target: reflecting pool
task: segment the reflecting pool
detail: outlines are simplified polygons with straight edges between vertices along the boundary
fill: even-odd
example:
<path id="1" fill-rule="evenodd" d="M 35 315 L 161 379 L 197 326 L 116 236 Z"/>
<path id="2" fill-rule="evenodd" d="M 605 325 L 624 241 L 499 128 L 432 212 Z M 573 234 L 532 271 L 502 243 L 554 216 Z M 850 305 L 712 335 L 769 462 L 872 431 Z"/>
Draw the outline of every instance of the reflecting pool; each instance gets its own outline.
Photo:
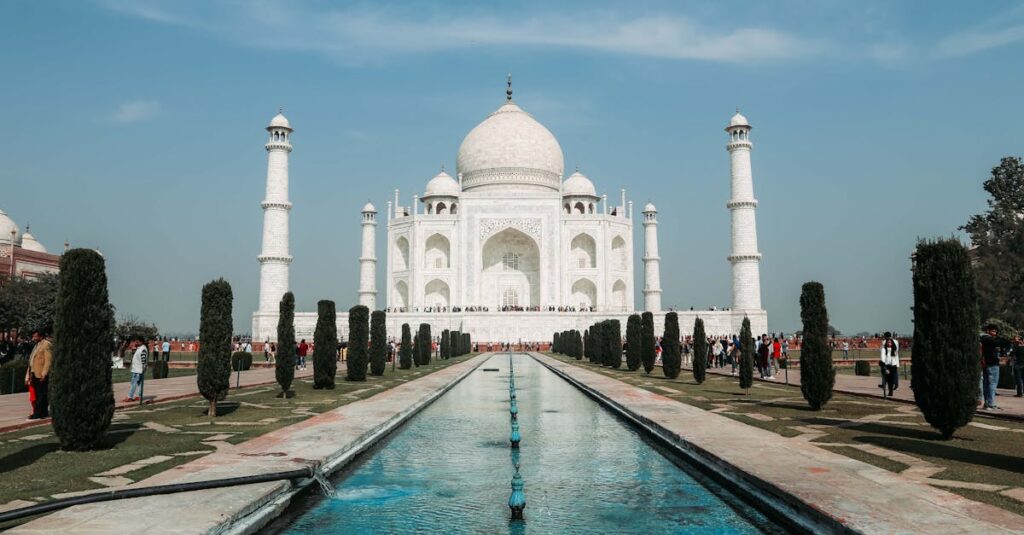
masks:
<path id="1" fill-rule="evenodd" d="M 527 355 L 512 356 L 522 439 L 520 455 L 526 498 L 525 520 L 511 522 L 508 504 L 513 469 L 509 444 L 509 355 L 497 354 L 335 478 L 336 497 L 309 499 L 288 517 L 289 526 L 274 525 L 271 530 L 286 533 L 740 533 L 783 532 L 755 510 L 688 469 L 682 469 L 629 426 Z"/>

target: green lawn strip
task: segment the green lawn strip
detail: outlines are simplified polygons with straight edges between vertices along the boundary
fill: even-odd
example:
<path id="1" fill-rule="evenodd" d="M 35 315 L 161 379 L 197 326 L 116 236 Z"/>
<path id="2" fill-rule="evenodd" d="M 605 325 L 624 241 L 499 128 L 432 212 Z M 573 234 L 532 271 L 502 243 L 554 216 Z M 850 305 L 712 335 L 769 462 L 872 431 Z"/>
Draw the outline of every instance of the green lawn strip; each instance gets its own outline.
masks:
<path id="1" fill-rule="evenodd" d="M 203 455 L 175 456 L 184 452 L 215 451 L 215 446 L 202 443 L 217 435 L 231 435 L 221 439 L 231 444 L 237 444 L 360 399 L 365 399 L 402 383 L 472 358 L 468 355 L 448 360 L 435 360 L 428 366 L 406 370 L 391 370 L 390 365 L 381 377 L 368 376 L 366 382 L 346 382 L 342 371 L 335 390 L 313 390 L 312 378 L 297 380 L 294 384 L 295 397 L 288 399 L 279 398 L 276 385 L 232 389 L 225 400 L 218 405 L 219 416 L 212 420 L 203 414 L 208 404 L 199 397 L 118 411 L 108 433 L 104 449 L 88 452 L 62 452 L 50 425 L 0 434 L 0 475 L 6 483 L 0 487 L 0 504 L 19 499 L 38 501 L 50 499 L 54 494 L 106 488 L 88 478 L 118 467 L 160 455 L 173 458 L 123 474 L 135 482 Z M 178 432 L 161 432 L 143 427 L 148 423 L 162 429 L 174 429 Z"/>
<path id="2" fill-rule="evenodd" d="M 126 368 L 122 369 L 112 369 L 112 383 L 119 383 L 130 381 L 131 375 L 130 370 Z M 196 368 L 168 368 L 168 378 L 184 376 L 192 376 L 196 375 Z M 145 380 L 150 381 L 152 376 L 152 372 L 147 372 Z"/>
<path id="3" fill-rule="evenodd" d="M 699 408 L 713 410 L 727 403 L 730 407 L 720 414 L 749 425 L 787 436 L 795 436 L 805 431 L 826 433 L 812 442 L 834 444 L 869 445 L 906 454 L 945 469 L 931 477 L 939 479 L 1020 487 L 1024 487 L 1024 426 L 1021 422 L 980 420 L 981 424 L 998 426 L 1003 430 L 985 429 L 970 425 L 960 429 L 951 441 L 942 441 L 937 431 L 930 427 L 916 409 L 907 404 L 836 393 L 822 411 L 809 410 L 798 386 L 757 382 L 747 395 L 739 387 L 737 377 L 709 375 L 702 385 L 695 384 L 690 373 L 685 371 L 675 380 L 668 380 L 657 371 L 648 376 L 641 371 L 616 370 L 551 354 L 555 358 Z M 849 447 L 828 447 L 832 451 L 896 472 L 900 463 Z M 973 492 L 970 498 L 1007 509 L 1018 514 L 1024 514 L 1024 503 L 990 492 Z M 882 414 L 887 415 L 882 421 L 851 424 L 852 420 Z"/>
<path id="4" fill-rule="evenodd" d="M 874 455 L 852 447 L 844 446 L 822 446 L 825 448 L 836 453 L 861 461 L 897 474 L 908 468 L 908 465 L 893 461 L 885 457 Z"/>

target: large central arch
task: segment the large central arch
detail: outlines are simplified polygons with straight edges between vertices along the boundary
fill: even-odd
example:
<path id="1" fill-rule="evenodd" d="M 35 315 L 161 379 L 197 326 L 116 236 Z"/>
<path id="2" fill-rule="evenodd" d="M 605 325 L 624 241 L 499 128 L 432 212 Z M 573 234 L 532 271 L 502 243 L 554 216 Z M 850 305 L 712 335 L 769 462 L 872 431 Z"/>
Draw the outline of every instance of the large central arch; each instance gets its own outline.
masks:
<path id="1" fill-rule="evenodd" d="M 533 238 L 514 228 L 508 228 L 491 236 L 484 244 L 482 250 L 482 269 L 479 305 L 500 308 L 502 304 L 515 303 L 521 307 L 540 306 L 540 248 Z"/>

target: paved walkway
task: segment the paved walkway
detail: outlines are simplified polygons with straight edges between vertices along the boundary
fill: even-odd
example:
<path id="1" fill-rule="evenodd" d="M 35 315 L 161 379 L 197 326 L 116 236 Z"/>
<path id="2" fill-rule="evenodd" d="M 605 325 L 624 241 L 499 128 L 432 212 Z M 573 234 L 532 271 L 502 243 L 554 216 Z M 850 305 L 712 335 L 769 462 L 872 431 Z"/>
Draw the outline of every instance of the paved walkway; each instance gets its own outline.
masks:
<path id="1" fill-rule="evenodd" d="M 789 438 L 721 416 L 591 371 L 532 352 L 537 359 L 593 391 L 597 395 L 668 436 L 670 440 L 717 468 L 726 463 L 745 481 L 785 502 L 785 496 L 793 496 L 846 528 L 862 533 L 926 533 L 931 534 L 1024 533 L 1024 518 L 993 506 L 973 501 L 824 449 L 799 438 Z"/>
<path id="2" fill-rule="evenodd" d="M 880 379 L 876 376 L 861 376 L 837 373 L 834 391 L 857 395 L 869 396 L 881 398 L 882 390 L 878 386 Z M 1024 420 L 1024 398 L 1014 397 L 1015 391 L 1008 389 L 997 389 L 996 402 L 1000 409 L 989 411 L 978 410 L 976 414 L 982 416 L 1000 417 Z M 910 380 L 900 376 L 899 387 L 894 393 L 893 398 L 899 401 L 914 403 L 913 392 L 910 388 Z M 771 383 L 787 383 L 786 370 L 779 369 L 775 375 L 774 380 L 762 380 Z M 798 369 L 790 370 L 787 384 L 800 385 L 800 374 Z M 731 376 L 731 366 L 720 368 L 708 368 L 708 373 Z M 756 369 L 754 373 L 754 380 L 762 381 L 757 375 Z M 685 367 L 686 373 L 690 373 L 690 369 Z"/>
<path id="3" fill-rule="evenodd" d="M 401 424 L 494 354 L 483 354 L 394 387 L 370 398 L 354 402 L 234 446 L 220 448 L 216 452 L 123 488 L 135 488 L 273 473 L 313 466 L 327 472 L 338 469 L 385 434 Z M 237 486 L 74 506 L 14 528 L 8 533 L 82 533 L 91 534 L 129 531 L 143 533 L 193 533 L 254 532 L 285 508 L 297 490 L 288 480 Z"/>
<path id="4" fill-rule="evenodd" d="M 146 379 L 144 383 L 145 402 L 150 403 L 158 403 L 199 395 L 196 376 L 192 375 L 162 379 Z M 31 406 L 27 393 L 0 395 L 0 432 L 3 432 L 50 423 L 50 419 L 26 421 L 27 416 L 31 413 Z M 245 387 L 276 382 L 275 369 L 254 369 L 241 372 L 241 387 Z M 129 382 L 113 383 L 115 410 L 135 406 L 139 403 L 121 401 L 127 397 L 130 386 Z M 296 370 L 296 379 L 312 376 L 313 368 L 310 364 L 306 370 Z M 230 384 L 233 389 L 236 384 L 236 374 L 232 373 Z M 345 370 L 344 363 L 339 363 L 339 375 Z"/>

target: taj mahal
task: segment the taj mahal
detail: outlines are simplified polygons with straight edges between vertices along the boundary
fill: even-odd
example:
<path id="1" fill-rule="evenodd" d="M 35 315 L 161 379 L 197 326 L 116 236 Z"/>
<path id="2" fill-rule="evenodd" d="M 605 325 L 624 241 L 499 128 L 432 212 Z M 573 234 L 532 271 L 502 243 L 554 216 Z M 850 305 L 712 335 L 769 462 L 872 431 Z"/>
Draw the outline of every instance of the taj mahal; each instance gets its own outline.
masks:
<path id="1" fill-rule="evenodd" d="M 446 328 L 471 333 L 476 342 L 535 342 L 549 340 L 553 332 L 571 329 L 584 330 L 600 319 L 619 319 L 624 329 L 628 315 L 641 311 L 652 311 L 660 335 L 665 315 L 662 305 L 657 208 L 649 201 L 637 215 L 623 188 L 615 195 L 599 194 L 595 184 L 578 169 L 565 178 L 564 155 L 556 137 L 512 99 L 511 78 L 502 104 L 467 134 L 458 150 L 454 175 L 442 170 L 405 204 L 396 189 L 383 214 L 370 202 L 363 207 L 360 221 L 362 237 L 358 302 L 371 310 L 386 309 L 388 334 L 396 337 L 405 322 L 415 330 L 420 323 L 429 323 L 435 334 Z M 753 184 L 749 121 L 737 111 L 727 125 L 727 149 L 731 159 L 731 197 L 725 205 L 731 214 L 731 233 L 732 305 L 728 310 L 678 311 L 681 331 L 688 332 L 699 314 L 709 335 L 738 333 L 744 317 L 750 317 L 753 333 L 767 332 L 767 313 L 762 309 Z M 282 112 L 269 123 L 268 161 L 260 270 L 259 306 L 252 319 L 253 340 L 275 340 L 280 299 L 289 288 L 289 221 L 288 168 L 293 128 Z M 295 316 L 296 337 L 312 338 L 317 313 L 297 312 Z M 643 264 L 642 310 L 634 304 L 634 257 L 639 254 Z M 378 266 L 375 237 L 382 214 L 387 236 L 383 266 Z M 643 251 L 634 250 L 634 218 L 643 226 Z M 339 336 L 348 337 L 347 312 L 338 313 Z M 376 283 L 378 268 L 385 269 L 386 288 L 378 289 Z M 338 303 L 339 312 L 348 309 L 349 303 Z"/>

